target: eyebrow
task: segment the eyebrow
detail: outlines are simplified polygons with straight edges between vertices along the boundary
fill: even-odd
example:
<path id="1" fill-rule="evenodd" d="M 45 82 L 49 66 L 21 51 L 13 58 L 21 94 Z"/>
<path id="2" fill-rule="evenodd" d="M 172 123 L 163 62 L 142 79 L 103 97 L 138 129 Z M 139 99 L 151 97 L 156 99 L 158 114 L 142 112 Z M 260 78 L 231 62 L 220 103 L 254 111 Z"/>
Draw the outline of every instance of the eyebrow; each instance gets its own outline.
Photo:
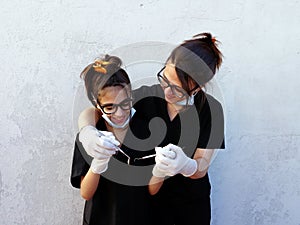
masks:
<path id="1" fill-rule="evenodd" d="M 167 77 L 165 75 L 163 71 L 162 75 L 163 73 L 163 78 L 165 78 L 171 85 L 176 86 L 183 89 L 182 87 L 169 81 Z"/>
<path id="2" fill-rule="evenodd" d="M 107 103 L 99 106 L 103 107 L 117 105 L 119 105 L 125 102 L 126 101 L 132 100 L 130 99 L 132 98 L 127 98 L 125 99 L 119 103 Z"/>

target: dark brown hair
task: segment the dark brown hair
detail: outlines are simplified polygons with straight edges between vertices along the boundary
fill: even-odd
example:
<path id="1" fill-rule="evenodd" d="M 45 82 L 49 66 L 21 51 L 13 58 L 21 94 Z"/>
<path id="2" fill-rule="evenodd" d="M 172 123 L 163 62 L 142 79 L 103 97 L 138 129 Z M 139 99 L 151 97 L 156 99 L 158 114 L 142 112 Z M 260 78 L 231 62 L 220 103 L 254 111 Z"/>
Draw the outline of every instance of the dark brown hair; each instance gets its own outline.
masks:
<path id="1" fill-rule="evenodd" d="M 201 33 L 196 35 L 192 39 L 184 41 L 184 42 L 173 50 L 167 60 L 167 63 L 171 63 L 175 65 L 175 67 L 178 77 L 181 82 L 183 87 L 189 95 L 192 87 L 196 85 L 204 86 L 215 74 L 220 67 L 222 62 L 222 54 L 218 48 L 219 41 L 212 37 L 211 33 Z"/>
<path id="2" fill-rule="evenodd" d="M 92 104 L 96 107 L 98 102 L 97 102 L 102 90 L 107 87 L 114 86 L 119 86 L 127 88 L 128 94 L 130 97 L 131 93 L 131 85 L 129 77 L 125 70 L 121 68 L 122 63 L 121 59 L 115 56 L 106 55 L 102 57 L 95 60 L 95 62 L 90 64 L 81 72 L 80 77 L 84 80 L 86 89 L 87 95 Z"/>

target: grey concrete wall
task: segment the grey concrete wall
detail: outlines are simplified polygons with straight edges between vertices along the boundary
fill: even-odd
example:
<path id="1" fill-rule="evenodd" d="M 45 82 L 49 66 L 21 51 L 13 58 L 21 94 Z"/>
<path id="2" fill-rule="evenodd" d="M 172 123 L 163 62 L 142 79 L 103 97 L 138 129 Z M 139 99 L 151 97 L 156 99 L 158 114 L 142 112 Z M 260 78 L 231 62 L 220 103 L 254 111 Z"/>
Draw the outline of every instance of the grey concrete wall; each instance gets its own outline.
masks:
<path id="1" fill-rule="evenodd" d="M 20 1 L 13 0 L 0 2 L 0 59 L 1 63 L 0 98 L 1 109 L 0 114 L 0 224 L 61 225 L 81 224 L 83 202 L 78 191 L 70 186 L 69 179 L 77 112 L 82 108 L 74 107 L 73 103 L 81 84 L 79 74 L 84 67 L 99 54 L 109 52 L 121 46 L 143 41 L 159 41 L 176 44 L 200 32 L 210 31 L 222 41 L 221 48 L 225 56 L 224 63 L 216 78 L 223 95 L 226 118 L 226 150 L 219 152 L 210 169 L 212 188 L 212 225 L 282 224 L 299 225 L 300 179 L 299 170 L 300 120 L 299 113 L 300 103 L 299 99 L 300 41 L 299 1 L 248 1 L 242 0 L 220 1 L 159 1 L 79 1 L 62 0 L 46 1 L 42 0 Z"/>

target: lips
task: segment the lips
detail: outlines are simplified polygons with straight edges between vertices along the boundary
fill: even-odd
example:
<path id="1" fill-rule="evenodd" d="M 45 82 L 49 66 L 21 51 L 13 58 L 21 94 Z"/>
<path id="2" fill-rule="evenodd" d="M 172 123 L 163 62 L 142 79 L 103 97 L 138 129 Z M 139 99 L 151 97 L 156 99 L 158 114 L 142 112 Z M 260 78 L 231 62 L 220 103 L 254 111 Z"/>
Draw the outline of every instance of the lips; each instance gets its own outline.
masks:
<path id="1" fill-rule="evenodd" d="M 125 121 L 126 118 L 124 117 L 120 118 L 116 119 L 118 118 L 112 118 L 112 120 L 115 124 L 122 125 Z"/>

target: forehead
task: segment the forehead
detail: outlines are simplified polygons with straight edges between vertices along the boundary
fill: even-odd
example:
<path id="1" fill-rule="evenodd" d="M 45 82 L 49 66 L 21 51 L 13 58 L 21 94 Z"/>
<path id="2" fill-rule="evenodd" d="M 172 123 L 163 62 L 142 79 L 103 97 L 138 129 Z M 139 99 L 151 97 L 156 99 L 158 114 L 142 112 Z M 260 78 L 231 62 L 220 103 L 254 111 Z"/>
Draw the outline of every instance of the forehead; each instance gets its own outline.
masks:
<path id="1" fill-rule="evenodd" d="M 128 97 L 127 91 L 126 88 L 119 86 L 113 86 L 109 87 L 106 87 L 102 90 L 101 91 L 98 97 L 98 101 L 102 104 L 107 104 L 111 103 L 113 104 L 117 104 L 119 103 Z"/>
<path id="2" fill-rule="evenodd" d="M 168 79 L 168 81 L 175 85 L 182 87 L 181 81 L 179 79 L 176 72 L 175 67 L 173 64 L 167 64 L 163 72 L 164 76 Z"/>

